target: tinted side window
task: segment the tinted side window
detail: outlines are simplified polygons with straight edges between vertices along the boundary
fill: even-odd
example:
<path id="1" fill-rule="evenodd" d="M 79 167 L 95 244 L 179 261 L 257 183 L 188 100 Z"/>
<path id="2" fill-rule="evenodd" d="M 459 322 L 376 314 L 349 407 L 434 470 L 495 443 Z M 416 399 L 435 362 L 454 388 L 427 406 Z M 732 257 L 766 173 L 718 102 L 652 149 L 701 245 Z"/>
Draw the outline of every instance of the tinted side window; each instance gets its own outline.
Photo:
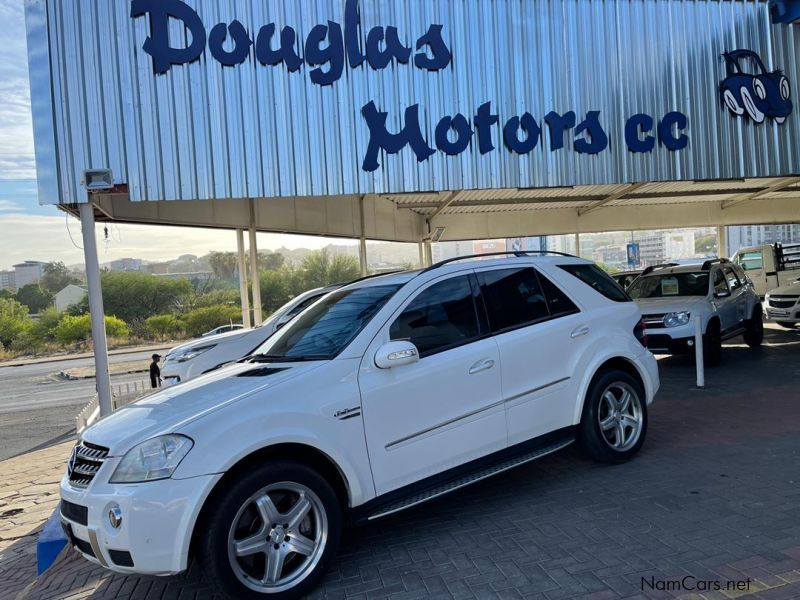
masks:
<path id="1" fill-rule="evenodd" d="M 477 316 L 475 298 L 468 276 L 458 276 L 435 284 L 420 293 L 404 310 L 390 327 L 390 336 L 392 340 L 407 340 L 413 342 L 423 357 L 467 343 L 481 337 Z"/>
<path id="2" fill-rule="evenodd" d="M 732 291 L 737 290 L 742 285 L 738 277 L 733 268 L 729 267 L 725 267 L 724 272 L 725 276 Z"/>
<path id="3" fill-rule="evenodd" d="M 539 284 L 536 272 L 531 268 L 486 271 L 479 273 L 478 277 L 484 297 L 491 330 L 495 332 L 507 330 L 549 317 L 548 300 Z"/>
<path id="4" fill-rule="evenodd" d="M 714 272 L 714 289 L 715 293 L 724 293 L 728 291 L 728 288 L 724 274 L 723 275 L 722 270 L 719 269 Z"/>
<path id="5" fill-rule="evenodd" d="M 579 308 L 556 286 L 539 272 L 539 281 L 547 298 L 550 311 L 552 317 L 557 317 L 580 312 Z"/>
<path id="6" fill-rule="evenodd" d="M 596 291 L 613 301 L 618 302 L 629 302 L 631 299 L 613 278 L 600 268 L 593 264 L 589 265 L 579 264 L 581 265 L 560 265 L 560 268 L 566 271 L 579 279 Z"/>

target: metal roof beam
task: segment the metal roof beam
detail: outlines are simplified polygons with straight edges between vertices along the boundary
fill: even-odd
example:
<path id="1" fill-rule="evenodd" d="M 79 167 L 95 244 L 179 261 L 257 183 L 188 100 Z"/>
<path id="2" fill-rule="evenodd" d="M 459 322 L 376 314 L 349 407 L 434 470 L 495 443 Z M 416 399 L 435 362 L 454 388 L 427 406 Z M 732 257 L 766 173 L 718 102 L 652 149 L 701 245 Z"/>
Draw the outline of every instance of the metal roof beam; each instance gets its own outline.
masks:
<path id="1" fill-rule="evenodd" d="M 601 200 L 597 201 L 586 207 L 578 209 L 578 216 L 582 216 L 588 213 L 601 208 L 606 205 L 614 201 L 622 199 L 627 195 L 646 185 L 643 181 L 638 183 L 633 183 L 612 194 Z"/>
<path id="2" fill-rule="evenodd" d="M 721 206 L 723 210 L 744 202 L 757 199 L 774 192 L 778 192 L 795 184 L 800 183 L 800 177 L 788 177 L 780 180 L 772 185 L 757 191 L 747 194 L 743 194 L 733 199 L 723 202 Z"/>
<path id="3" fill-rule="evenodd" d="M 446 192 L 440 195 L 444 197 L 444 199 L 436 208 L 432 214 L 427 217 L 428 224 L 429 223 L 440 214 L 454 202 L 463 192 L 450 191 L 452 192 Z"/>

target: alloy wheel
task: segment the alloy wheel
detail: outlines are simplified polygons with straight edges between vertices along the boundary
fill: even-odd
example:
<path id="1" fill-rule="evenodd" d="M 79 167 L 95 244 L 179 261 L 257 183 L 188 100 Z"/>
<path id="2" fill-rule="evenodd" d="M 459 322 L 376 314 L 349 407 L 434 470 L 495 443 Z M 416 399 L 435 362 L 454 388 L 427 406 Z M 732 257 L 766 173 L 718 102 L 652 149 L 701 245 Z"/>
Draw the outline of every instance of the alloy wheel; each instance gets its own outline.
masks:
<path id="1" fill-rule="evenodd" d="M 616 451 L 625 452 L 636 444 L 641 434 L 643 425 L 643 418 L 641 401 L 636 391 L 629 384 L 622 382 L 615 382 L 606 387 L 602 394 L 598 414 L 599 427 L 604 440 L 609 447 Z"/>
<path id="2" fill-rule="evenodd" d="M 228 553 L 231 566 L 238 579 L 249 588 L 266 595 L 282 592 L 295 587 L 312 573 L 318 564 L 324 552 L 328 536 L 328 520 L 322 502 L 310 488 L 296 482 L 279 482 L 263 488 L 251 496 L 240 508 L 232 522 L 228 538 Z"/>

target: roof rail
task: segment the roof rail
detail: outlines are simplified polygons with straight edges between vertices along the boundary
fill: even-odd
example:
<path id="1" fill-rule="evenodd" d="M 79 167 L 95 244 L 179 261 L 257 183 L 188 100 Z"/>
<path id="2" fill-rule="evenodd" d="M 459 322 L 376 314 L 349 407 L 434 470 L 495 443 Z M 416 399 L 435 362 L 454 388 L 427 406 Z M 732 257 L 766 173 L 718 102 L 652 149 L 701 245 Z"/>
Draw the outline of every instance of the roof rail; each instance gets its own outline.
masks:
<path id="1" fill-rule="evenodd" d="M 358 278 L 351 281 L 343 282 L 338 282 L 325 287 L 339 286 L 343 287 L 349 285 L 359 282 L 382 276 L 395 274 L 405 272 L 405 269 L 398 269 L 398 270 L 376 273 Z"/>
<path id="2" fill-rule="evenodd" d="M 570 254 L 554 251 L 542 250 L 538 251 L 532 250 L 527 251 L 516 251 L 496 252 L 481 254 L 466 255 L 451 258 L 440 261 L 425 269 L 422 273 L 428 272 L 457 261 L 495 256 L 512 256 L 520 258 L 532 255 L 539 255 L 537 256 L 549 255 L 560 256 L 572 258 L 580 258 Z"/>
<path id="3" fill-rule="evenodd" d="M 703 264 L 700 270 L 706 271 L 710 271 L 712 264 L 723 264 L 730 263 L 730 260 L 726 258 L 719 258 L 715 259 L 706 260 Z"/>
<path id="4" fill-rule="evenodd" d="M 658 269 L 669 268 L 677 266 L 680 266 L 679 263 L 673 263 L 666 263 L 649 266 L 644 269 L 641 274 L 643 276 L 648 275 L 654 271 Z"/>

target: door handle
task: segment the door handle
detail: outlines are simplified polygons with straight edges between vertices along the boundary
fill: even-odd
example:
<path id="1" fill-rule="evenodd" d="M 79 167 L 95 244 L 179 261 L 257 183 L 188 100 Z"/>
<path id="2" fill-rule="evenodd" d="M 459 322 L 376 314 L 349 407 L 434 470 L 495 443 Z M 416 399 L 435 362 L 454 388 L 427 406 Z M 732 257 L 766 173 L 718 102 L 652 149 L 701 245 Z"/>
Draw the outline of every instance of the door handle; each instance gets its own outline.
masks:
<path id="1" fill-rule="evenodd" d="M 587 326 L 583 326 L 574 330 L 571 334 L 571 338 L 574 339 L 584 336 L 590 333 L 590 328 Z"/>
<path id="2" fill-rule="evenodd" d="M 473 375 L 481 372 L 486 371 L 494 367 L 495 363 L 494 359 L 484 359 L 474 364 L 469 370 L 469 374 Z"/>

